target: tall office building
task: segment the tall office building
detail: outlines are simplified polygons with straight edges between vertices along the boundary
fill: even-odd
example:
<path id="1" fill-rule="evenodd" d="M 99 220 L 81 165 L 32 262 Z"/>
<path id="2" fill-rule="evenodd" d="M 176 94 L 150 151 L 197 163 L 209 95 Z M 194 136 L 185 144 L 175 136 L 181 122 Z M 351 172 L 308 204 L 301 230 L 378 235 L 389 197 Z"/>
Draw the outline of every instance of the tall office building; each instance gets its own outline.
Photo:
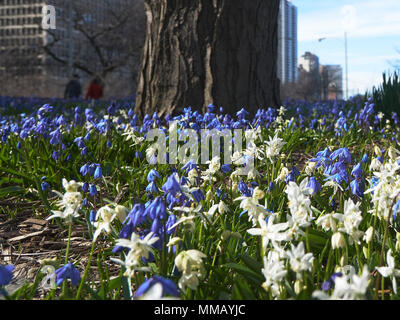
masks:
<path id="1" fill-rule="evenodd" d="M 297 81 L 297 11 L 297 7 L 292 4 L 289 0 L 280 0 L 280 8 L 278 22 L 278 52 L 277 71 L 278 77 L 281 81 L 281 83 L 291 83 Z"/>
<path id="2" fill-rule="evenodd" d="M 302 69 L 306 72 L 314 72 L 319 73 L 320 66 L 319 63 L 319 57 L 312 53 L 307 51 L 299 58 L 298 65 L 300 70 Z"/>
<path id="3" fill-rule="evenodd" d="M 343 74 L 341 65 L 320 65 L 321 85 L 321 96 L 323 100 L 339 100 L 343 99 Z"/>
<path id="4" fill-rule="evenodd" d="M 301 83 L 306 84 L 307 90 L 309 94 L 308 95 L 307 99 L 311 99 L 320 100 L 321 98 L 321 80 L 319 59 L 316 55 L 310 52 L 305 52 L 299 59 L 298 63 L 299 81 Z"/>
<path id="5" fill-rule="evenodd" d="M 9 81 L 9 90 L 5 90 L 5 84 L 0 89 L 0 94 L 21 95 L 26 94 L 23 89 L 24 85 L 33 95 L 44 96 L 62 96 L 66 84 L 72 73 L 79 73 L 81 77 L 81 82 L 86 83 L 91 79 L 86 73 L 69 67 L 69 58 L 73 56 L 73 62 L 86 67 L 91 70 L 100 70 L 99 60 L 93 47 L 83 33 L 78 31 L 79 23 L 70 29 L 70 18 L 80 14 L 79 19 L 83 20 L 87 28 L 99 29 L 107 20 L 108 9 L 117 7 L 120 3 L 132 0 L 41 0 L 0 0 L 0 77 Z M 47 30 L 41 28 L 43 16 L 43 7 L 47 5 L 54 6 L 56 13 L 56 28 Z M 115 56 L 119 54 L 112 46 L 112 40 L 110 46 L 101 46 L 105 56 Z M 51 46 L 51 50 L 57 58 L 56 60 L 42 49 L 46 46 Z"/>

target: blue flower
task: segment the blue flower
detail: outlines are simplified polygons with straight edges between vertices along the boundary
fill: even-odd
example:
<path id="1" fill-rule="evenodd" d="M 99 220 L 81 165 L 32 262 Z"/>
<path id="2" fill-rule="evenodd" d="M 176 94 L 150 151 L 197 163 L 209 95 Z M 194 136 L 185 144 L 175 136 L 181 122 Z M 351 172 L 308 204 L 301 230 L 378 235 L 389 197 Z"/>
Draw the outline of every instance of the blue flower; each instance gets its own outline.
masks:
<path id="1" fill-rule="evenodd" d="M 309 180 L 307 186 L 308 187 L 312 189 L 312 195 L 313 195 L 320 192 L 321 190 L 321 186 L 320 184 L 314 176 L 311 176 Z"/>
<path id="2" fill-rule="evenodd" d="M 95 210 L 91 210 L 89 216 L 90 222 L 95 222 L 96 220 L 96 212 Z"/>
<path id="3" fill-rule="evenodd" d="M 82 148 L 81 152 L 81 156 L 83 156 L 87 155 L 88 149 L 87 151 L 87 147 L 83 147 L 85 148 Z"/>
<path id="4" fill-rule="evenodd" d="M 237 189 L 237 191 L 241 193 L 243 197 L 244 196 L 247 197 L 251 197 L 251 192 L 246 184 L 242 181 L 241 180 L 238 184 Z"/>
<path id="5" fill-rule="evenodd" d="M 199 203 L 201 200 L 205 200 L 205 197 L 203 193 L 200 189 L 195 189 L 197 190 L 192 191 L 192 193 L 191 193 L 193 196 L 195 200 L 195 201 Z"/>
<path id="6" fill-rule="evenodd" d="M 342 176 L 338 173 L 337 172 L 336 174 L 329 176 L 323 180 L 325 181 L 330 180 L 334 180 L 336 183 L 341 184 L 344 180 Z"/>
<path id="7" fill-rule="evenodd" d="M 165 219 L 166 217 L 166 209 L 165 204 L 162 198 L 161 197 L 157 197 L 151 202 L 145 210 L 144 215 L 152 220 L 157 219 L 155 218 L 161 219 Z"/>
<path id="8" fill-rule="evenodd" d="M 192 169 L 196 169 L 197 171 L 197 165 L 193 159 L 190 160 L 182 167 L 183 168 L 181 169 L 186 171 L 186 173 L 192 170 Z"/>
<path id="9" fill-rule="evenodd" d="M 86 193 L 90 191 L 89 183 L 88 182 L 84 182 L 82 186 L 82 190 L 85 194 Z"/>
<path id="10" fill-rule="evenodd" d="M 351 173 L 354 177 L 358 178 L 362 177 L 363 170 L 362 165 L 363 164 L 359 163 L 357 165 L 353 167 L 353 169 Z"/>
<path id="11" fill-rule="evenodd" d="M 271 181 L 269 185 L 269 191 L 273 191 L 275 189 L 275 185 L 274 182 Z"/>
<path id="12" fill-rule="evenodd" d="M 147 180 L 148 182 L 152 182 L 156 180 L 156 178 L 161 178 L 159 174 L 156 170 L 152 169 L 151 169 L 148 174 L 147 176 Z"/>
<path id="13" fill-rule="evenodd" d="M 78 148 L 82 149 L 83 147 L 84 149 L 85 145 L 82 137 L 78 137 L 74 139 L 74 142 L 77 144 Z"/>
<path id="14" fill-rule="evenodd" d="M 59 151 L 54 151 L 52 154 L 52 157 L 56 162 L 60 157 L 61 156 Z"/>
<path id="15" fill-rule="evenodd" d="M 136 151 L 135 154 L 135 158 L 138 159 L 142 158 L 143 156 L 143 155 L 140 151 Z"/>
<path id="16" fill-rule="evenodd" d="M 72 285 L 76 287 L 79 283 L 81 279 L 80 272 L 75 267 L 72 263 L 69 263 L 64 266 L 56 270 L 56 280 L 57 286 L 60 286 L 63 282 L 64 281 L 68 279 L 71 279 Z"/>
<path id="17" fill-rule="evenodd" d="M 4 286 L 10 283 L 13 277 L 13 271 L 15 267 L 12 265 L 5 265 L 7 266 L 0 265 L 0 287 L 3 286 Z"/>
<path id="18" fill-rule="evenodd" d="M 90 193 L 91 196 L 95 196 L 97 193 L 97 189 L 95 185 L 93 184 L 91 184 L 89 189 Z"/>
<path id="19" fill-rule="evenodd" d="M 368 163 L 368 159 L 369 161 L 368 156 L 367 154 L 366 154 L 364 154 L 361 161 L 363 163 Z"/>
<path id="20" fill-rule="evenodd" d="M 171 229 L 171 228 L 177 221 L 176 215 L 172 214 L 170 215 L 169 215 L 168 219 L 165 225 L 166 229 L 166 233 L 169 235 L 174 233 L 176 229 L 176 227 L 175 227 Z"/>
<path id="21" fill-rule="evenodd" d="M 155 183 L 156 182 L 150 182 L 146 188 L 146 192 L 151 193 L 157 193 L 158 191 L 158 189 Z"/>
<path id="22" fill-rule="evenodd" d="M 94 179 L 97 179 L 102 177 L 102 170 L 100 165 L 98 164 L 97 163 L 96 168 L 94 174 Z"/>
<path id="23" fill-rule="evenodd" d="M 152 232 L 157 235 L 160 235 L 161 231 L 161 221 L 156 217 L 153 221 L 151 228 L 151 232 Z"/>
<path id="24" fill-rule="evenodd" d="M 330 155 L 330 159 L 333 160 L 334 160 L 337 158 L 340 160 L 338 161 L 342 161 L 346 163 L 351 163 L 351 155 L 349 151 L 346 147 L 342 148 L 341 148 L 335 151 Z"/>
<path id="25" fill-rule="evenodd" d="M 179 292 L 175 284 L 172 280 L 164 278 L 160 276 L 153 276 L 153 277 L 147 280 L 141 285 L 140 285 L 135 294 L 136 298 L 140 297 L 146 293 L 152 286 L 158 283 L 162 285 L 162 296 L 168 295 L 175 296 L 179 296 Z"/>
<path id="26" fill-rule="evenodd" d="M 225 164 L 221 165 L 221 171 L 224 173 L 228 173 L 232 171 L 232 168 L 230 164 Z"/>
<path id="27" fill-rule="evenodd" d="M 162 186 L 162 190 L 166 193 L 170 193 L 174 196 L 179 192 L 181 191 L 179 183 L 176 179 L 175 174 L 171 174 L 167 179 L 166 183 Z"/>
<path id="28" fill-rule="evenodd" d="M 237 112 L 236 115 L 240 121 L 241 120 L 244 119 L 248 114 L 249 116 L 249 112 L 248 112 L 243 108 Z"/>
<path id="29" fill-rule="evenodd" d="M 393 219 L 395 222 L 397 215 L 397 213 L 400 212 L 400 198 L 396 203 L 393 208 Z"/>
<path id="30" fill-rule="evenodd" d="M 81 166 L 80 171 L 81 175 L 86 176 L 89 172 L 90 167 L 89 164 L 83 164 L 85 165 Z"/>
<path id="31" fill-rule="evenodd" d="M 50 184 L 48 182 L 44 181 L 41 183 L 41 189 L 44 191 L 49 190 L 50 186 Z"/>
<path id="32" fill-rule="evenodd" d="M 350 183 L 350 187 L 353 194 L 356 195 L 361 198 L 364 196 L 364 185 L 360 178 L 356 178 Z"/>

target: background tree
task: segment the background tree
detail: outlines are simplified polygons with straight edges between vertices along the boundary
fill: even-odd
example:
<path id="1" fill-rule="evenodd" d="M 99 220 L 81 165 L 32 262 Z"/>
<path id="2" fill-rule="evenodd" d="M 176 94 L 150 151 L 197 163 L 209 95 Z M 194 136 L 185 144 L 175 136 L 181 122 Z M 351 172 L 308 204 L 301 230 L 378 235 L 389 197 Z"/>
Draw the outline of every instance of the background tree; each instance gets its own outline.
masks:
<path id="1" fill-rule="evenodd" d="M 144 39 L 145 18 L 143 4 L 143 0 L 104 0 L 103 2 L 106 7 L 104 17 L 100 18 L 91 14 L 90 1 L 72 1 L 74 39 L 79 38 L 79 46 L 75 45 L 73 64 L 73 68 L 91 77 L 97 75 L 105 82 L 110 74 L 114 74 L 130 72 L 129 81 L 124 83 L 127 87 L 129 82 L 134 82 L 133 88 L 135 88 L 140 61 L 140 57 Z M 57 32 L 59 30 L 45 29 L 50 38 L 43 48 L 44 52 L 57 63 L 67 66 L 69 62 L 66 52 L 59 49 L 61 44 L 68 44 L 68 37 L 65 33 Z M 57 24 L 68 27 L 69 19 L 69 12 L 65 10 L 58 16 Z M 65 3 L 62 8 L 69 8 Z"/>
<path id="2" fill-rule="evenodd" d="M 139 76 L 136 104 L 136 112 L 142 115 L 156 111 L 161 115 L 177 113 L 186 107 L 191 106 L 196 109 L 204 109 L 210 103 L 224 107 L 225 111 L 232 113 L 243 107 L 254 113 L 256 108 L 280 105 L 279 82 L 276 72 L 277 42 L 277 22 L 279 10 L 279 0 L 253 0 L 249 1 L 235 0 L 219 0 L 211 1 L 195 0 L 191 1 L 175 0 L 144 1 L 147 20 L 146 33 Z"/>

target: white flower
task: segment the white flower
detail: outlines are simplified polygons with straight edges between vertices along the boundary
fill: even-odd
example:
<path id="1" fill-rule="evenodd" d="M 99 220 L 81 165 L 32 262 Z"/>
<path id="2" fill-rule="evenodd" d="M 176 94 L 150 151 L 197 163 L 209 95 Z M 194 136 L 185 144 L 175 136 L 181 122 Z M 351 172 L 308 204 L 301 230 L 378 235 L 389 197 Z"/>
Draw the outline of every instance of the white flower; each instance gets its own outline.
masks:
<path id="1" fill-rule="evenodd" d="M 330 213 L 332 214 L 325 214 L 321 216 L 317 219 L 316 224 L 321 227 L 324 231 L 327 231 L 332 230 L 334 233 L 336 230 L 337 223 L 335 218 L 334 217 L 334 213 Z"/>
<path id="2" fill-rule="evenodd" d="M 104 206 L 99 209 L 98 210 L 96 216 L 96 220 L 97 221 L 92 224 L 96 227 L 96 230 L 93 237 L 93 241 L 95 241 L 102 231 L 105 231 L 107 234 L 111 232 L 111 223 L 117 215 L 117 213 L 111 208 L 107 206 Z"/>
<path id="3" fill-rule="evenodd" d="M 289 258 L 291 269 L 299 275 L 303 271 L 311 271 L 312 267 L 312 263 L 314 258 L 312 253 L 307 253 L 306 255 L 304 248 L 304 243 L 300 242 L 297 247 L 292 244 L 292 246 L 291 250 L 287 250 L 286 253 L 287 257 Z"/>
<path id="4" fill-rule="evenodd" d="M 273 215 L 268 218 L 268 223 L 260 216 L 258 222 L 261 228 L 252 228 L 247 230 L 248 233 L 252 235 L 262 235 L 262 244 L 264 251 L 266 250 L 269 242 L 270 241 L 274 242 L 287 241 L 289 240 L 286 232 L 281 232 L 288 228 L 288 222 L 283 223 L 273 224 L 274 217 Z"/>
<path id="5" fill-rule="evenodd" d="M 126 141 L 132 140 L 133 144 L 130 146 L 133 146 L 140 143 L 146 139 L 144 137 L 140 137 L 136 136 L 136 135 L 129 122 L 125 128 L 124 133 L 121 135 L 126 136 Z"/>
<path id="6" fill-rule="evenodd" d="M 63 177 L 62 182 L 63 186 L 66 191 L 69 192 L 77 192 L 79 186 L 83 184 L 82 183 L 78 183 L 74 180 L 69 181 L 69 182 L 64 178 Z"/>
<path id="7" fill-rule="evenodd" d="M 126 270 L 124 275 L 128 277 L 132 277 L 135 270 L 150 271 L 150 269 L 146 267 L 139 267 L 140 263 L 142 257 L 148 259 L 153 244 L 159 240 L 159 237 L 154 237 L 152 232 L 148 233 L 143 239 L 140 239 L 140 236 L 134 232 L 133 232 L 130 240 L 126 239 L 119 239 L 116 241 L 116 245 L 130 249 L 128 253 L 125 258 L 125 261 L 118 259 L 111 258 L 111 260 L 125 266 Z"/>
<path id="8" fill-rule="evenodd" d="M 344 248 L 346 245 L 345 239 L 342 233 L 341 232 L 337 232 L 332 235 L 331 240 L 332 249 Z"/>
<path id="9" fill-rule="evenodd" d="M 375 159 L 372 159 L 369 167 L 371 171 L 373 171 L 380 170 L 382 166 L 382 164 L 377 158 L 373 158 Z"/>
<path id="10" fill-rule="evenodd" d="M 193 290 L 196 290 L 199 283 L 199 279 L 203 278 L 205 274 L 205 270 L 204 268 L 202 259 L 206 257 L 206 255 L 198 250 L 193 249 L 191 250 L 183 251 L 178 254 L 175 259 L 175 264 L 179 270 L 183 272 L 181 277 L 178 282 L 179 288 L 183 291 L 185 291 L 187 286 Z"/>
<path id="11" fill-rule="evenodd" d="M 58 218 L 65 219 L 67 223 L 71 223 L 73 218 L 75 218 L 79 217 L 79 213 L 77 211 L 70 208 L 67 208 L 63 211 L 51 211 L 53 214 L 49 217 L 45 219 L 48 220 L 55 218 Z"/>
<path id="12" fill-rule="evenodd" d="M 263 257 L 264 266 L 261 270 L 265 278 L 265 282 L 261 286 L 267 291 L 271 289 L 273 296 L 278 296 L 280 292 L 279 287 L 279 283 L 286 277 L 287 271 L 282 260 L 279 260 L 279 255 L 272 250 L 267 254 L 269 255 Z"/>
<path id="13" fill-rule="evenodd" d="M 69 182 L 64 178 L 62 181 L 64 187 L 67 191 L 64 195 L 54 190 L 52 191 L 62 198 L 62 199 L 57 202 L 57 205 L 65 211 L 52 211 L 53 215 L 52 215 L 46 219 L 49 220 L 54 218 L 58 218 L 65 219 L 67 223 L 72 223 L 72 219 L 79 216 L 79 210 L 82 205 L 82 197 L 81 193 L 77 192 L 79 184 L 72 180 Z"/>
<path id="14" fill-rule="evenodd" d="M 315 168 L 317 164 L 317 162 L 309 161 L 306 166 L 305 169 L 304 169 L 307 175 L 311 175 L 314 171 Z"/>
<path id="15" fill-rule="evenodd" d="M 202 259 L 206 257 L 206 255 L 198 250 L 192 249 L 190 250 L 182 251 L 176 256 L 175 260 L 175 264 L 179 270 L 183 271 L 183 273 L 189 274 L 193 272 L 194 271 L 199 271 L 202 267 L 203 262 Z"/>
<path id="16" fill-rule="evenodd" d="M 372 241 L 374 234 L 374 229 L 372 225 L 371 227 L 369 227 L 365 233 L 364 238 L 363 236 L 363 240 L 364 240 L 368 243 Z"/>
<path id="17" fill-rule="evenodd" d="M 319 291 L 314 291 L 312 295 L 314 298 L 324 300 L 349 300 L 364 299 L 368 287 L 369 275 L 368 269 L 366 265 L 364 265 L 363 271 L 361 276 L 357 276 L 353 271 L 348 275 L 344 274 L 343 276 L 335 278 L 334 290 L 331 296 L 328 296 L 325 292 Z"/>
<path id="18" fill-rule="evenodd" d="M 339 188 L 342 192 L 343 190 L 343 189 L 336 181 L 332 180 L 328 180 L 322 187 L 332 187 L 333 189 L 333 193 L 336 194 Z"/>
<path id="19" fill-rule="evenodd" d="M 229 208 L 221 199 L 220 202 L 218 204 L 218 211 L 221 215 L 222 214 L 226 213 L 229 209 Z"/>
<path id="20" fill-rule="evenodd" d="M 289 169 L 286 167 L 282 167 L 282 168 L 279 174 L 275 180 L 274 181 L 275 183 L 280 182 L 286 181 L 285 180 L 285 179 L 289 174 Z"/>
<path id="21" fill-rule="evenodd" d="M 265 152 L 266 157 L 272 161 L 274 157 L 278 156 L 282 148 L 287 142 L 284 142 L 283 139 L 279 138 L 278 139 L 278 134 L 275 134 L 275 135 L 272 139 L 269 135 L 269 141 L 266 142 L 266 154 Z"/>
<path id="22" fill-rule="evenodd" d="M 265 217 L 269 214 L 267 210 L 263 206 L 258 203 L 258 201 L 251 197 L 247 197 L 243 196 L 235 199 L 234 201 L 238 201 L 241 200 L 240 206 L 243 210 L 247 210 L 247 214 L 249 215 L 249 221 L 253 221 L 253 226 L 256 226 L 259 219 L 260 218 L 265 219 Z"/>
<path id="23" fill-rule="evenodd" d="M 334 214 L 334 217 L 341 221 L 343 223 L 343 227 L 337 230 L 347 233 L 350 237 L 350 242 L 355 241 L 359 244 L 359 239 L 363 234 L 363 232 L 358 230 L 358 228 L 362 220 L 361 212 L 359 209 L 360 203 L 355 204 L 351 199 L 347 199 L 349 200 L 345 200 L 344 207 L 344 214 Z"/>
<path id="24" fill-rule="evenodd" d="M 126 217 L 129 212 L 129 208 L 128 210 L 125 206 L 119 205 L 118 204 L 115 208 L 116 215 L 118 219 L 122 224 Z"/>
<path id="25" fill-rule="evenodd" d="M 395 263 L 394 258 L 393 258 L 391 249 L 389 249 L 387 253 L 387 267 L 376 267 L 377 271 L 384 277 L 392 277 L 392 284 L 394 293 L 397 294 L 397 285 L 395 277 L 399 277 L 400 275 L 400 271 L 399 269 L 395 269 Z"/>
<path id="26" fill-rule="evenodd" d="M 285 191 L 287 195 L 289 201 L 288 206 L 290 210 L 292 218 L 294 222 L 299 224 L 300 227 L 304 227 L 309 226 L 311 221 L 313 220 L 311 206 L 311 201 L 308 195 L 311 194 L 311 189 L 306 187 L 307 180 L 303 180 L 299 187 L 294 181 L 290 181 L 286 187 Z"/>
<path id="27" fill-rule="evenodd" d="M 61 208 L 69 208 L 75 211 L 76 211 L 81 207 L 82 201 L 82 197 L 81 193 L 68 191 L 62 196 L 62 200 L 59 201 L 58 204 Z"/>
<path id="28" fill-rule="evenodd" d="M 253 193 L 253 198 L 257 200 L 263 199 L 265 196 L 265 194 L 263 190 L 261 190 L 258 186 L 254 188 Z"/>

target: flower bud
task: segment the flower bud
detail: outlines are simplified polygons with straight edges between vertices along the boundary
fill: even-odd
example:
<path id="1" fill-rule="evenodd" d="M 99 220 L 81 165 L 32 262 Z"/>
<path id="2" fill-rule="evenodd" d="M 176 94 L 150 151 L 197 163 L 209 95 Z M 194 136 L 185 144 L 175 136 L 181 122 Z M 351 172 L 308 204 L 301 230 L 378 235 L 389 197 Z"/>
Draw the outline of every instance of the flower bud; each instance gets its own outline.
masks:
<path id="1" fill-rule="evenodd" d="M 233 191 L 237 190 L 238 183 L 236 182 L 232 184 L 232 189 Z"/>
<path id="2" fill-rule="evenodd" d="M 368 259 L 368 248 L 364 246 L 363 247 L 362 251 L 363 250 L 364 257 L 367 259 Z"/>
<path id="3" fill-rule="evenodd" d="M 220 214 L 224 214 L 229 209 L 227 205 L 221 200 L 218 205 L 218 210 Z"/>
<path id="4" fill-rule="evenodd" d="M 183 240 L 179 237 L 174 237 L 170 239 L 167 245 L 169 247 L 171 247 L 178 244 L 178 243 L 182 241 Z"/>
<path id="5" fill-rule="evenodd" d="M 383 156 L 382 155 L 380 148 L 377 146 L 375 146 L 374 149 L 374 151 L 377 157 Z"/>
<path id="6" fill-rule="evenodd" d="M 231 231 L 227 230 L 224 230 L 221 235 L 221 239 L 224 241 L 228 239 L 231 234 Z"/>
<path id="7" fill-rule="evenodd" d="M 396 160 L 398 151 L 393 148 L 391 145 L 388 150 L 388 154 L 391 160 L 394 160 L 392 161 Z"/>
<path id="8" fill-rule="evenodd" d="M 344 237 L 342 233 L 338 232 L 334 233 L 336 234 L 333 234 L 331 239 L 332 249 L 344 248 L 346 246 L 346 242 Z"/>
<path id="9" fill-rule="evenodd" d="M 212 194 L 211 190 L 208 190 L 206 194 L 205 200 L 207 201 L 205 202 L 211 202 L 213 198 L 213 192 Z"/>
<path id="10" fill-rule="evenodd" d="M 242 237 L 240 233 L 238 232 L 232 232 L 231 235 L 232 238 L 238 240 L 240 240 Z"/>
<path id="11" fill-rule="evenodd" d="M 340 266 L 344 267 L 342 266 L 346 265 L 346 260 L 344 254 L 340 259 Z"/>
<path id="12" fill-rule="evenodd" d="M 294 287 L 295 292 L 297 295 L 301 292 L 303 288 L 302 283 L 302 281 L 298 279 L 299 280 L 296 280 Z"/>
<path id="13" fill-rule="evenodd" d="M 374 231 L 372 226 L 370 227 L 366 230 L 364 237 L 364 240 L 368 243 L 370 243 L 372 240 L 374 235 Z"/>
<path id="14" fill-rule="evenodd" d="M 126 217 L 129 212 L 129 210 L 125 207 L 121 205 L 117 205 L 115 208 L 116 215 L 118 219 L 122 224 Z"/>

